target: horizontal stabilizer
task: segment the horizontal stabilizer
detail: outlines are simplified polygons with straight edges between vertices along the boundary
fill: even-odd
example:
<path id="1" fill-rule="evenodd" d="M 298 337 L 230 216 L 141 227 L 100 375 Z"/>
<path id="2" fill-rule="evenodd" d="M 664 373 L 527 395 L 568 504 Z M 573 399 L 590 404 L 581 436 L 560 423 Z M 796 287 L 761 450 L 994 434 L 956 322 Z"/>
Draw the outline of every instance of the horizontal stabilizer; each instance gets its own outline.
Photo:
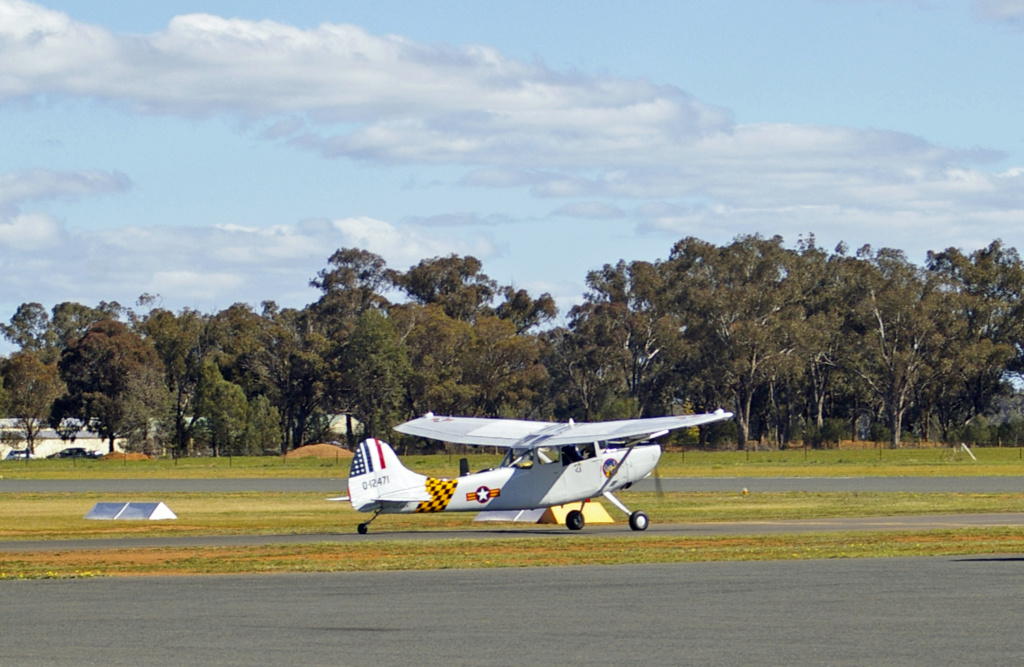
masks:
<path id="1" fill-rule="evenodd" d="M 402 503 L 415 502 L 423 502 L 431 500 L 431 496 L 422 485 L 417 488 L 409 488 L 390 492 L 382 493 L 377 497 L 377 501 L 384 502 Z"/>

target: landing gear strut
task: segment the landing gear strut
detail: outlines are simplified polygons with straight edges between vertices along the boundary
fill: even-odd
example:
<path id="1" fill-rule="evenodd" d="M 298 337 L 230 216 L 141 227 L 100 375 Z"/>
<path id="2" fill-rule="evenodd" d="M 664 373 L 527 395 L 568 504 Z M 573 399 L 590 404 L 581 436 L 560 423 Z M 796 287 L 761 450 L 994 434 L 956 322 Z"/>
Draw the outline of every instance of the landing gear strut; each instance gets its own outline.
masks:
<path id="1" fill-rule="evenodd" d="M 632 512 L 611 493 L 606 491 L 603 495 L 615 506 L 629 516 L 629 524 L 631 529 L 635 531 L 642 531 L 646 530 L 649 524 L 649 520 L 646 514 L 642 511 L 634 511 Z"/>
<path id="2" fill-rule="evenodd" d="M 365 522 L 361 523 L 357 526 L 357 532 L 361 535 L 367 534 L 370 523 L 381 513 L 381 509 L 377 509 L 374 513 L 372 517 Z"/>

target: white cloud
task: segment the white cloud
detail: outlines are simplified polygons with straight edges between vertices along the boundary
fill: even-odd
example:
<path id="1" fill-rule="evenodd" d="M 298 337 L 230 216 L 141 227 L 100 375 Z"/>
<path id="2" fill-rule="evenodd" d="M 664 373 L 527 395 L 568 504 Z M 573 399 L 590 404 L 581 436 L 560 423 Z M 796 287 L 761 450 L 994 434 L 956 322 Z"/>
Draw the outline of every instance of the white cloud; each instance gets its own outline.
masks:
<path id="1" fill-rule="evenodd" d="M 226 225 L 206 228 L 186 227 L 136 227 L 97 231 L 63 230 L 45 216 L 28 214 L 0 224 L 0 267 L 6 279 L 0 284 L 0 306 L 10 312 L 27 300 L 50 304 L 68 300 L 94 304 L 101 300 L 132 304 L 141 293 L 159 294 L 168 308 L 196 307 L 210 312 L 239 301 L 254 304 L 270 299 L 287 306 L 302 307 L 318 298 L 308 282 L 326 265 L 329 257 L 337 248 L 358 246 L 382 255 L 391 267 L 402 271 L 424 258 L 455 253 L 487 259 L 499 251 L 487 236 L 460 234 L 458 238 L 414 225 L 395 225 L 371 218 L 312 221 L 269 228 L 252 228 Z"/>
<path id="2" fill-rule="evenodd" d="M 282 137 L 301 130 L 293 115 L 298 114 L 315 126 L 333 126 L 331 130 L 299 132 L 294 141 L 331 156 L 342 155 L 394 161 L 474 161 L 487 152 L 512 160 L 537 150 L 580 156 L 586 152 L 631 151 L 665 140 L 692 141 L 706 132 L 728 129 L 732 121 L 721 110 L 699 102 L 678 89 L 638 80 L 565 74 L 507 57 L 486 46 L 455 47 L 419 44 L 395 35 L 373 36 L 356 26 L 325 24 L 309 31 L 270 21 L 252 21 L 197 14 L 174 17 L 166 29 L 148 36 L 120 35 L 20 0 L 0 0 L 0 54 L 5 66 L 0 83 L 0 98 L 64 95 L 124 101 L 145 112 L 201 116 L 225 113 L 270 120 L 267 136 Z M 336 123 L 354 124 L 338 134 Z"/>
<path id="3" fill-rule="evenodd" d="M 898 238 L 995 238 L 1006 225 L 1024 222 L 1024 189 L 1020 169 L 994 174 L 983 167 L 1005 157 L 992 151 L 950 149 L 902 132 L 780 123 L 734 123 L 728 111 L 696 99 L 679 89 L 646 80 L 565 72 L 507 57 L 490 47 L 423 44 L 395 35 L 372 35 L 357 26 L 327 24 L 307 30 L 271 21 L 252 21 L 197 14 L 175 17 L 164 30 L 148 35 L 121 35 L 21 0 L 0 0 L 0 99 L 75 97 L 116 102 L 119 108 L 190 117 L 233 115 L 265 140 L 285 142 L 327 156 L 406 164 L 452 164 L 466 166 L 463 186 L 526 189 L 535 197 L 584 199 L 558 209 L 559 215 L 610 219 L 634 202 L 633 217 L 645 231 L 735 233 L 757 226 L 787 235 L 831 228 Z M 474 212 L 408 219 L 403 226 L 357 217 L 264 229 L 224 227 L 190 232 L 180 248 L 174 233 L 146 241 L 155 230 L 121 230 L 119 239 L 101 235 L 78 237 L 82 246 L 137 250 L 158 243 L 168 258 L 156 257 L 142 284 L 148 284 L 154 271 L 192 270 L 197 263 L 220 276 L 218 265 L 278 267 L 285 275 L 296 266 L 320 268 L 331 247 L 358 245 L 379 253 L 396 266 L 454 252 L 484 257 L 501 252 L 489 235 L 437 236 L 438 227 L 469 229 L 502 221 Z M 20 206 L 28 201 L 127 189 L 127 177 L 101 172 L 26 172 L 0 184 L 1 238 L 14 238 Z M 984 19 L 1014 22 L 1024 17 L 1024 0 L 978 0 L 975 11 Z M 645 214 L 644 205 L 665 206 L 662 214 Z M 267 282 L 244 272 L 246 284 Z"/>
<path id="4" fill-rule="evenodd" d="M 125 191 L 131 186 L 130 181 L 122 174 L 99 171 L 60 171 L 36 169 L 27 171 L 0 173 L 0 250 L 5 254 L 45 249 L 61 243 L 66 236 L 63 226 L 49 215 L 38 212 L 22 212 L 23 205 L 27 203 Z"/>
<path id="5" fill-rule="evenodd" d="M 513 223 L 512 219 L 504 215 L 492 215 L 484 217 L 475 213 L 463 212 L 461 213 L 449 213 L 426 217 L 420 216 L 411 216 L 404 218 L 403 222 L 412 225 L 427 227 L 493 227 L 491 226 Z"/>
<path id="6" fill-rule="evenodd" d="M 48 200 L 95 194 L 123 192 L 131 187 L 130 180 L 122 174 L 94 170 L 60 171 L 41 169 L 16 172 L 0 173 L 0 211 L 13 209 L 26 202 Z"/>
<path id="7" fill-rule="evenodd" d="M 1019 28 L 1024 27 L 1024 0 L 975 0 L 975 13 L 984 20 L 1010 24 Z"/>
<path id="8" fill-rule="evenodd" d="M 603 202 L 592 202 L 576 202 L 564 205 L 551 213 L 552 216 L 561 216 L 577 218 L 596 219 L 616 219 L 625 217 L 625 213 L 619 207 L 609 203 Z"/>
<path id="9" fill-rule="evenodd" d="M 237 292 L 243 283 L 243 276 L 231 273 L 212 273 L 184 270 L 155 271 L 149 283 L 140 293 L 171 295 L 178 301 L 202 300 L 215 302 L 219 300 L 224 300 L 225 296 Z"/>
<path id="10" fill-rule="evenodd" d="M 62 231 L 59 224 L 48 216 L 37 213 L 19 214 L 8 217 L 0 216 L 0 248 L 10 249 L 16 252 L 35 249 L 43 249 L 57 241 Z"/>
<path id="11" fill-rule="evenodd" d="M 356 26 L 326 24 L 307 30 L 271 21 L 253 21 L 196 14 L 175 17 L 163 31 L 147 35 L 121 35 L 20 0 L 0 0 L 1 98 L 63 95 L 120 101 L 147 112 L 196 116 L 230 114 L 250 120 L 264 119 L 258 133 L 333 157 L 342 156 L 393 163 L 438 163 L 470 165 L 464 183 L 494 187 L 529 187 L 534 196 L 568 198 L 609 196 L 638 198 L 709 197 L 726 206 L 882 205 L 887 202 L 966 196 L 984 202 L 976 190 L 965 192 L 964 182 L 991 180 L 974 165 L 999 155 L 949 150 L 904 133 L 773 123 L 735 125 L 727 111 L 699 101 L 678 88 L 632 79 L 559 72 L 511 58 L 485 46 L 454 47 L 422 44 L 394 35 L 374 36 Z M 1015 16 L 1021 2 L 979 2 L 979 10 L 991 16 Z"/>
<path id="12" fill-rule="evenodd" d="M 344 245 L 361 247 L 382 256 L 392 268 L 405 269 L 425 258 L 443 256 L 451 254 L 471 255 L 480 259 L 491 257 L 500 252 L 497 246 L 487 235 L 478 235 L 467 238 L 462 233 L 457 237 L 438 234 L 429 228 L 423 229 L 416 226 L 399 227 L 383 221 L 365 217 L 357 217 L 334 221 L 333 226 L 346 241 Z"/>

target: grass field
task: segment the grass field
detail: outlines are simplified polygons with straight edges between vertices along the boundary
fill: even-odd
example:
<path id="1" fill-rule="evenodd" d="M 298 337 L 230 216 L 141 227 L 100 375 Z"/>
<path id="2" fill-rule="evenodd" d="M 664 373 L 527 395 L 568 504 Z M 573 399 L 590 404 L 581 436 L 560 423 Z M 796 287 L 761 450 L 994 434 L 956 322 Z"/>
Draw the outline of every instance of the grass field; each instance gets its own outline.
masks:
<path id="1" fill-rule="evenodd" d="M 752 560 L 776 560 L 917 556 L 969 556 L 975 554 L 1012 554 L 1024 552 L 1024 529 L 995 529 L 909 533 L 843 533 L 820 535 L 747 536 L 710 538 L 677 538 L 642 535 L 626 537 L 588 537 L 568 534 L 555 538 L 521 538 L 502 540 L 444 540 L 425 542 L 371 542 L 348 544 L 307 544 L 252 547 L 129 549 L 105 551 L 42 552 L 10 555 L 0 560 L 0 581 L 33 578 L 81 578 L 103 576 L 221 574 L 490 568 L 495 567 L 537 567 Z"/>
<path id="2" fill-rule="evenodd" d="M 337 533 L 352 533 L 369 515 L 354 512 L 347 503 L 328 502 L 320 493 L 268 493 L 249 492 L 228 494 L 212 493 L 163 493 L 154 498 L 132 497 L 137 501 L 164 501 L 179 518 L 171 521 L 93 521 L 82 518 L 96 502 L 125 500 L 122 495 L 88 493 L 0 494 L 0 541 L 132 537 Z M 825 493 L 757 493 L 746 496 L 736 493 L 646 493 L 625 491 L 618 494 L 625 504 L 644 509 L 655 523 L 687 523 L 934 514 L 1024 512 L 1024 494 Z M 374 524 L 375 531 L 474 529 L 482 527 L 472 522 L 475 513 L 441 513 L 414 515 L 383 515 Z M 618 522 L 624 521 L 621 513 L 600 500 Z"/>
<path id="3" fill-rule="evenodd" d="M 797 449 L 766 452 L 738 452 L 672 451 L 663 453 L 658 473 L 668 477 L 789 476 L 822 477 L 845 476 L 903 476 L 1024 475 L 1024 448 L 976 448 L 977 462 L 964 453 L 934 448 L 888 450 L 884 449 L 807 450 Z M 350 459 L 339 456 L 330 459 L 269 457 L 207 457 L 142 461 L 100 460 L 60 460 L 0 461 L 0 478 L 13 479 L 110 478 L 144 478 L 309 477 L 346 478 Z M 457 476 L 459 458 L 468 458 L 472 471 L 496 466 L 501 457 L 493 454 L 465 453 L 402 456 L 403 463 L 413 470 L 436 476 Z"/>
<path id="4" fill-rule="evenodd" d="M 1024 553 L 1024 529 L 996 528 L 936 532 L 747 536 L 712 538 L 677 538 L 637 532 L 623 537 L 582 536 L 563 531 L 553 537 L 482 541 L 477 539 L 412 542 L 387 541 L 224 548 L 129 549 L 0 554 L 0 580 L 126 575 L 543 566 L 686 561 Z M 330 503 L 319 493 L 160 494 L 159 498 L 132 497 L 132 501 L 164 500 L 180 518 L 173 521 L 139 522 L 86 521 L 83 517 L 96 502 L 124 500 L 121 496 L 92 493 L 6 493 L 0 493 L 0 541 L 172 536 L 349 533 L 365 518 L 342 503 Z M 800 493 L 622 493 L 626 505 L 644 508 L 654 522 L 679 523 L 958 513 L 1024 512 L 1024 494 Z M 753 452 L 667 452 L 659 470 L 663 476 L 898 476 L 1023 475 L 1024 467 L 1018 449 L 976 449 L 978 461 L 938 449 Z M 0 463 L 0 492 L 3 479 L 299 477 L 346 478 L 349 460 L 287 459 L 263 457 L 142 461 L 13 461 Z M 390 515 L 378 519 L 374 532 L 417 530 L 475 530 L 472 513 L 470 514 Z M 461 453 L 404 457 L 408 467 L 437 476 L 456 476 Z M 472 470 L 497 464 L 497 455 L 469 455 Z"/>

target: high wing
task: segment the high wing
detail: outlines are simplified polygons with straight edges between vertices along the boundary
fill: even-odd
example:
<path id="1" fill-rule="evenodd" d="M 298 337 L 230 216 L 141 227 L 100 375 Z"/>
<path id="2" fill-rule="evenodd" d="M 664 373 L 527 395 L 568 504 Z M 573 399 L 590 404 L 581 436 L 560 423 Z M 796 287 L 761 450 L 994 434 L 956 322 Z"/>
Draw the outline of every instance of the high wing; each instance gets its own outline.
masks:
<path id="1" fill-rule="evenodd" d="M 436 416 L 430 413 L 395 427 L 397 432 L 451 443 L 480 446 L 537 448 L 607 441 L 613 441 L 660 436 L 671 430 L 692 427 L 729 419 L 734 415 L 720 409 L 712 413 L 587 423 L 559 423 L 504 419 Z"/>

